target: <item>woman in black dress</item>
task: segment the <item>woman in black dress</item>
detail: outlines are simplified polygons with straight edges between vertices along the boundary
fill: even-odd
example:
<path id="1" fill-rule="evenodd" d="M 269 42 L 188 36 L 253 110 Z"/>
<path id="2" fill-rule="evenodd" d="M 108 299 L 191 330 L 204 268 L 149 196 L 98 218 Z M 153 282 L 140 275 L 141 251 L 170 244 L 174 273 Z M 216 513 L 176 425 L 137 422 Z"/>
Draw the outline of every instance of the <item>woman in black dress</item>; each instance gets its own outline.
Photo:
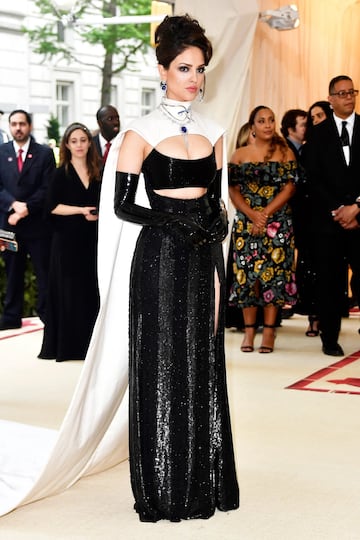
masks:
<path id="1" fill-rule="evenodd" d="M 311 202 L 309 198 L 309 184 L 305 181 L 299 185 L 293 201 L 293 215 L 294 223 L 295 243 L 297 251 L 296 272 L 296 280 L 298 292 L 298 296 L 294 311 L 302 315 L 308 315 L 308 326 L 305 332 L 306 337 L 317 337 L 319 334 L 319 325 L 317 301 L 318 277 L 314 267 L 313 258 L 314 260 L 313 251 L 317 247 L 313 240 L 314 234 L 309 216 L 311 213 Z M 331 113 L 330 103 L 326 101 L 317 101 L 311 105 L 307 114 L 306 141 L 310 138 L 314 131 L 315 126 L 327 119 Z M 307 148 L 305 142 L 301 157 L 302 159 L 306 154 Z M 305 171 L 301 168 L 302 173 L 305 179 Z M 300 159 L 300 163 L 304 160 Z"/>
<path id="2" fill-rule="evenodd" d="M 100 190 L 98 158 L 91 134 L 85 126 L 79 123 L 73 123 L 66 129 L 60 148 L 60 167 L 56 170 L 48 191 L 47 204 L 47 211 L 51 213 L 53 225 L 53 235 L 50 265 L 48 296 L 43 341 L 39 358 L 54 359 L 58 362 L 66 360 L 84 360 L 99 307 L 99 299 L 96 270 L 97 214 Z"/>
<path id="3" fill-rule="evenodd" d="M 238 487 L 236 478 L 227 395 L 224 352 L 224 322 L 225 276 L 221 242 L 227 234 L 227 217 L 220 200 L 220 187 L 223 156 L 223 128 L 192 110 L 191 102 L 203 92 L 206 66 L 212 55 L 211 45 L 199 24 L 188 16 L 165 18 L 156 31 L 156 50 L 162 87 L 166 94 L 157 110 L 129 125 L 120 148 L 116 177 L 115 212 L 120 219 L 143 225 L 135 249 L 130 280 L 130 355 L 129 380 L 130 402 L 130 470 L 136 510 L 141 521 L 178 520 L 193 518 L 209 518 L 217 508 L 224 511 L 238 508 Z M 141 171 L 151 208 L 136 204 L 135 199 Z"/>

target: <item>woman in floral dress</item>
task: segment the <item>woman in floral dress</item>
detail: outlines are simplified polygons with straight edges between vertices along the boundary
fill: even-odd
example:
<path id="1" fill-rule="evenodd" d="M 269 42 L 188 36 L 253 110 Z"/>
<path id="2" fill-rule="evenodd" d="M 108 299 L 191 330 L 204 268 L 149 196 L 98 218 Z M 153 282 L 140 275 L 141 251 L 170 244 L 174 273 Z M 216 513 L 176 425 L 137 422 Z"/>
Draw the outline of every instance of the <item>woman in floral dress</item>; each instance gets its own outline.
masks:
<path id="1" fill-rule="evenodd" d="M 256 318 L 258 306 L 264 306 L 264 320 L 262 342 L 258 352 L 271 353 L 274 347 L 276 318 L 278 309 L 285 304 L 294 304 L 296 300 L 296 287 L 294 277 L 294 242 L 291 210 L 288 203 L 295 191 L 295 185 L 299 179 L 295 156 L 281 137 L 276 133 L 274 113 L 268 107 L 258 106 L 252 112 L 249 119 L 255 143 L 238 149 L 232 155 L 229 166 L 229 177 L 230 195 L 236 210 L 232 231 L 233 250 L 233 282 L 230 292 L 230 305 L 236 305 L 243 310 L 245 326 L 245 335 L 241 348 L 242 352 L 253 352 L 256 329 Z"/>

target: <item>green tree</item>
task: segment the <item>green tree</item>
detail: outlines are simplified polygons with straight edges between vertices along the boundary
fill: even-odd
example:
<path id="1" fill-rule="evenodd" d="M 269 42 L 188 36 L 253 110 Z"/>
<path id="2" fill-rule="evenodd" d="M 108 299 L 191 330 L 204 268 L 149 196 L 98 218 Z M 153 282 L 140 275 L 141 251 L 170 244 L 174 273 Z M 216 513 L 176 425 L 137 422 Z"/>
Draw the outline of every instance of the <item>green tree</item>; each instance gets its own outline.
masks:
<path id="1" fill-rule="evenodd" d="M 150 36 L 150 24 L 135 24 L 99 26 L 86 26 L 75 22 L 81 22 L 82 17 L 112 17 L 118 15 L 126 16 L 131 15 L 148 15 L 151 11 L 151 0 L 77 0 L 77 9 L 72 26 L 73 31 L 80 36 L 81 40 L 90 44 L 102 46 L 104 53 L 102 65 L 87 63 L 85 65 L 94 66 L 102 71 L 101 106 L 110 103 L 111 84 L 112 76 L 126 69 L 135 68 L 135 56 L 138 51 L 145 53 L 149 46 Z M 39 11 L 44 16 L 44 24 L 32 29 L 23 28 L 24 32 L 28 35 L 33 51 L 43 56 L 44 60 L 64 58 L 68 61 L 84 64 L 77 55 L 75 50 L 66 42 L 66 28 L 64 29 L 62 21 L 66 13 L 56 9 L 54 0 L 33 0 Z"/>
<path id="2" fill-rule="evenodd" d="M 57 144 L 59 143 L 60 139 L 60 126 L 58 118 L 51 114 L 47 125 L 46 126 L 47 132 L 47 136 L 48 140 L 53 139 L 55 140 Z"/>

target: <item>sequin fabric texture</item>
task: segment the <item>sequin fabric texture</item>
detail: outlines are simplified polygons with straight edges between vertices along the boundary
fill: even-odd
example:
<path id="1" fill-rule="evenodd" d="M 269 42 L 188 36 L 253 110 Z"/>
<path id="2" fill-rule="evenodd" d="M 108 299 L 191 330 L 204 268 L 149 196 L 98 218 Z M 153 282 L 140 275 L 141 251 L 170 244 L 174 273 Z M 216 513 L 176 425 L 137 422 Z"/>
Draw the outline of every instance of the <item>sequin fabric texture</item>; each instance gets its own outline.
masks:
<path id="1" fill-rule="evenodd" d="M 224 348 L 224 270 L 221 243 L 194 247 L 165 228 L 148 226 L 143 228 L 138 239 L 132 265 L 130 292 L 130 366 L 129 377 L 130 399 L 130 470 L 136 510 L 142 521 L 157 521 L 164 518 L 173 521 L 194 518 L 209 518 L 217 508 L 225 511 L 238 508 L 239 495 L 235 469 L 226 384 Z M 209 218 L 209 203 L 206 195 L 198 199 L 182 200 L 157 195 L 153 190 L 152 180 L 157 178 L 156 153 L 151 154 L 151 168 L 148 161 L 144 166 L 146 186 L 151 206 L 154 210 L 184 214 L 204 225 Z M 213 172 L 208 182 L 215 173 L 214 157 L 209 155 L 209 163 L 194 161 L 168 159 L 169 185 L 173 185 L 171 175 L 183 176 L 185 184 L 189 174 L 203 176 L 204 164 Z M 218 330 L 214 338 L 214 276 L 217 272 L 221 283 L 221 306 Z M 164 156 L 159 157 L 163 171 Z"/>
<path id="2" fill-rule="evenodd" d="M 291 208 L 286 204 L 269 218 L 266 227 L 261 235 L 252 235 L 252 223 L 247 216 L 237 209 L 232 229 L 233 253 L 233 280 L 230 289 L 229 305 L 243 307 L 271 305 L 281 306 L 285 304 L 296 304 L 296 294 L 294 252 L 295 248 Z M 250 206 L 254 209 L 262 210 L 281 190 L 288 180 L 298 184 L 299 178 L 296 161 L 284 162 L 269 161 L 261 163 L 246 163 L 238 165 L 229 164 L 229 186 L 240 186 L 240 191 Z M 260 285 L 260 295 L 257 289 L 258 281 Z"/>

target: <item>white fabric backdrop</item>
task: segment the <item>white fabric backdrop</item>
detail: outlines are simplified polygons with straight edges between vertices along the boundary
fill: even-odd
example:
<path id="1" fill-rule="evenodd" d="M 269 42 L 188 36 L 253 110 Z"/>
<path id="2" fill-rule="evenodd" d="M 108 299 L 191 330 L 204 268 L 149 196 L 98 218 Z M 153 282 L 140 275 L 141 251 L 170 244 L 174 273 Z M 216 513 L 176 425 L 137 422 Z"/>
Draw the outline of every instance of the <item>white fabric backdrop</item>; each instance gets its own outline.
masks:
<path id="1" fill-rule="evenodd" d="M 238 129 L 243 122 L 242 117 L 247 119 L 250 104 L 249 85 L 249 71 L 252 61 L 252 52 L 254 36 L 258 18 L 258 0 L 209 0 L 205 2 L 201 0 L 177 0 L 175 4 L 175 15 L 182 15 L 187 13 L 198 20 L 205 31 L 213 46 L 214 54 L 209 66 L 206 71 L 206 90 L 204 103 L 198 105 L 198 110 L 203 110 L 206 115 L 215 120 L 227 130 L 228 154 L 231 154 L 234 147 Z"/>
<path id="2" fill-rule="evenodd" d="M 300 24 L 298 28 L 290 31 L 278 31 L 270 28 L 267 24 L 259 22 L 256 27 L 253 55 L 249 85 L 250 109 L 263 102 L 273 108 L 279 123 L 284 112 L 290 108 L 301 108 L 308 110 L 312 103 L 320 99 L 327 99 L 329 81 L 334 77 L 341 74 L 349 75 L 353 79 L 356 89 L 360 84 L 360 64 L 358 60 L 358 54 L 360 42 L 360 2 L 356 0 L 296 0 L 300 17 Z M 283 0 L 259 0 L 259 11 L 278 8 L 289 3 Z"/>

